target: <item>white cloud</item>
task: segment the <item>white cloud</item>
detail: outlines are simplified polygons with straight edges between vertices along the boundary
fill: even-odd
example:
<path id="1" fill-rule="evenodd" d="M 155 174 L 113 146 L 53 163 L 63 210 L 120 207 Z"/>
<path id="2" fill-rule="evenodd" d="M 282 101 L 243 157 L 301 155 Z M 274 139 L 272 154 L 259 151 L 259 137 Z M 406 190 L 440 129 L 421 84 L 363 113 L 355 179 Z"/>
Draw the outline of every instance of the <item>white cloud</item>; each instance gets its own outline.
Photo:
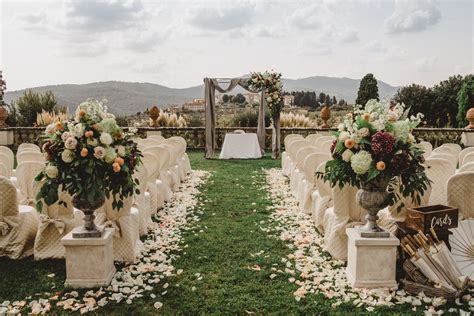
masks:
<path id="1" fill-rule="evenodd" d="M 415 64 L 418 71 L 423 72 L 432 72 L 436 70 L 438 59 L 436 56 L 430 56 L 428 57 L 424 57 L 420 59 L 417 60 Z"/>
<path id="2" fill-rule="evenodd" d="M 400 33 L 417 32 L 422 31 L 438 23 L 441 18 L 441 13 L 440 11 L 432 0 L 397 0 L 395 4 L 395 10 L 390 17 L 385 20 L 385 30 L 389 33 Z"/>
<path id="3" fill-rule="evenodd" d="M 310 5 L 305 5 L 301 8 L 296 10 L 288 19 L 289 23 L 299 29 L 306 30 L 315 30 L 320 28 L 325 25 L 327 21 L 331 19 L 334 15 L 331 9 L 324 3 L 317 3 Z"/>
<path id="4" fill-rule="evenodd" d="M 191 6 L 188 10 L 188 20 L 191 25 L 201 29 L 213 31 L 225 31 L 237 29 L 252 23 L 255 15 L 255 4 L 251 3 L 235 3 L 235 4 L 227 2 L 214 2 L 210 3 L 205 3 L 200 6 Z"/>

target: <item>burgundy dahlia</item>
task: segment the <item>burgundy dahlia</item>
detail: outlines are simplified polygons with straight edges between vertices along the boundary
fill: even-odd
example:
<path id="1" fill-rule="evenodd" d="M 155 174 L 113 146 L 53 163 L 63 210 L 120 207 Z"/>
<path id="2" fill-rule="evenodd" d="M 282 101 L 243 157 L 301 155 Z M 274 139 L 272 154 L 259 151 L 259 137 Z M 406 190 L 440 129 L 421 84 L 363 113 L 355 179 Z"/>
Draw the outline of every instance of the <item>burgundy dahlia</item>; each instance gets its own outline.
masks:
<path id="1" fill-rule="evenodd" d="M 391 165 L 394 170 L 398 170 L 399 173 L 402 174 L 410 167 L 410 158 L 409 154 L 405 151 L 402 152 L 402 153 L 395 156 L 391 159 Z"/>
<path id="2" fill-rule="evenodd" d="M 371 148 L 375 155 L 384 156 L 392 152 L 395 141 L 395 138 L 389 133 L 381 131 L 376 132 L 372 137 L 371 144 Z"/>

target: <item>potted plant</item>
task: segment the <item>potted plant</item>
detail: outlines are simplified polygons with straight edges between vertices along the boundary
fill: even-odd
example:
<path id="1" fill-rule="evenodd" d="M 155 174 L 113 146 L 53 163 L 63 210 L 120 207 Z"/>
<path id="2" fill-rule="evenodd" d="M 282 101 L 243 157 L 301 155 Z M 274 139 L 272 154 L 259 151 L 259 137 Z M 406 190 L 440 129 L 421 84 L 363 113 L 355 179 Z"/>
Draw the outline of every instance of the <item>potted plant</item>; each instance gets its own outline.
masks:
<path id="1" fill-rule="evenodd" d="M 328 181 L 332 187 L 350 185 L 358 187 L 357 202 L 368 211 L 366 226 L 361 227 L 362 237 L 388 237 L 388 233 L 383 231 L 376 223 L 378 210 L 390 205 L 394 205 L 397 201 L 399 209 L 405 205 L 399 202 L 405 198 L 410 198 L 419 205 L 423 193 L 427 188 L 430 182 L 425 173 L 423 153 L 422 149 L 418 147 L 411 131 L 420 123 L 422 115 L 408 117 L 408 113 L 403 104 L 392 105 L 383 103 L 374 99 L 368 101 L 365 106 L 356 105 L 353 112 L 347 115 L 334 134 L 336 138 L 331 149 L 333 159 L 327 162 L 325 172 L 317 175 Z"/>
<path id="2" fill-rule="evenodd" d="M 94 223 L 94 211 L 103 205 L 106 198 L 113 198 L 113 207 L 119 210 L 123 205 L 123 199 L 133 195 L 137 190 L 138 181 L 133 179 L 133 174 L 140 161 L 141 153 L 137 148 L 137 144 L 130 139 L 131 134 L 124 133 L 102 103 L 91 99 L 79 105 L 75 113 L 75 119 L 67 121 L 59 121 L 46 127 L 43 148 L 44 155 L 47 162 L 45 168 L 38 175 L 35 180 L 40 183 L 40 189 L 36 197 L 38 211 L 42 208 L 43 202 L 49 205 L 59 202 L 58 190 L 66 191 L 73 197 L 72 202 L 75 207 L 83 211 L 85 223 L 82 231 L 75 233 L 73 237 L 101 237 L 101 232 Z"/>

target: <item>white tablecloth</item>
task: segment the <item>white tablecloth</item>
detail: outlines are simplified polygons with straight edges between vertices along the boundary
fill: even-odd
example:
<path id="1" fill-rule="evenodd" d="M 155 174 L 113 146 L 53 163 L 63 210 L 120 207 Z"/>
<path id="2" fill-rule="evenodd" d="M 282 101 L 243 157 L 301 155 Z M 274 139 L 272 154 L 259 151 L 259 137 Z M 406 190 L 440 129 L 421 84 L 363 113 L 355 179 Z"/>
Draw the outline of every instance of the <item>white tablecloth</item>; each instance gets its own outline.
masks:
<path id="1" fill-rule="evenodd" d="M 257 137 L 256 133 L 247 133 L 243 134 L 229 133 L 225 135 L 225 137 L 222 149 L 220 155 L 219 159 L 244 159 L 261 158 L 262 156 L 260 148 Z"/>

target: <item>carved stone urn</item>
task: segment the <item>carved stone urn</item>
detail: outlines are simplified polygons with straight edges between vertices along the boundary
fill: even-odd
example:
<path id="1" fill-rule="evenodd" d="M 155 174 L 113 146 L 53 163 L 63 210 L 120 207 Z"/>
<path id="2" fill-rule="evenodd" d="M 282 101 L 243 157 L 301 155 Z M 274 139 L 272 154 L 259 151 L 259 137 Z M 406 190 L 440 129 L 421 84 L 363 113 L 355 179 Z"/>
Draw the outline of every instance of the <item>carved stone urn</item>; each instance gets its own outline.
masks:
<path id="1" fill-rule="evenodd" d="M 330 127 L 327 122 L 330 118 L 331 116 L 331 112 L 328 106 L 324 106 L 321 111 L 320 114 L 322 121 L 323 119 L 323 125 L 322 123 L 321 128 L 328 128 Z"/>
<path id="2" fill-rule="evenodd" d="M 389 205 L 387 201 L 388 195 L 387 188 L 389 180 L 383 177 L 376 177 L 375 179 L 368 182 L 361 182 L 361 188 L 356 195 L 356 200 L 359 205 L 366 210 L 368 214 L 366 216 L 367 222 L 364 226 L 360 227 L 361 237 L 382 238 L 387 238 L 391 235 L 389 232 L 379 227 L 377 223 L 378 217 L 378 212 L 382 209 Z"/>
<path id="3" fill-rule="evenodd" d="M 72 199 L 72 203 L 74 207 L 80 210 L 84 213 L 84 226 L 77 229 L 73 231 L 73 238 L 99 238 L 102 236 L 103 228 L 99 228 L 95 223 L 95 211 L 101 207 L 105 202 L 105 196 L 103 193 L 96 196 L 92 204 L 85 196 L 74 195 Z"/>
<path id="4" fill-rule="evenodd" d="M 0 128 L 8 127 L 7 126 L 5 122 L 8 116 L 8 112 L 5 106 L 1 105 L 1 102 L 0 105 Z"/>
<path id="5" fill-rule="evenodd" d="M 466 113 L 466 118 L 469 122 L 469 125 L 465 127 L 468 129 L 474 129 L 474 108 L 470 108 Z"/>
<path id="6" fill-rule="evenodd" d="M 151 126 L 154 127 L 158 127 L 157 118 L 158 120 L 160 112 L 158 108 L 159 107 L 154 106 L 150 109 L 149 113 L 150 119 L 151 117 L 152 122 Z"/>

